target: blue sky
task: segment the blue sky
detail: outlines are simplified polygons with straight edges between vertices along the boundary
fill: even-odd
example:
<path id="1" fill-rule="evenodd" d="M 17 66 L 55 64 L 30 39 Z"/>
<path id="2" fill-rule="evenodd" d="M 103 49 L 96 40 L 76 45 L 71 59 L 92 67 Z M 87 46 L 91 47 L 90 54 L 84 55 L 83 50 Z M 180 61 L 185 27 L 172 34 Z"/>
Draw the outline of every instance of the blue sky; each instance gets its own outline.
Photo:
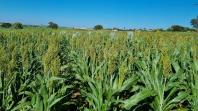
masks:
<path id="1" fill-rule="evenodd" d="M 46 25 L 50 21 L 57 23 L 61 26 L 78 27 L 92 27 L 97 24 L 101 24 L 105 27 L 117 27 L 124 28 L 122 27 L 131 28 L 166 28 L 173 24 L 177 24 L 185 26 L 191 27 L 190 20 L 198 15 L 198 6 L 193 5 L 193 3 L 198 3 L 198 0 L 0 0 L 0 22 L 21 22 L 25 24 L 36 24 L 40 25 L 41 24 Z"/>

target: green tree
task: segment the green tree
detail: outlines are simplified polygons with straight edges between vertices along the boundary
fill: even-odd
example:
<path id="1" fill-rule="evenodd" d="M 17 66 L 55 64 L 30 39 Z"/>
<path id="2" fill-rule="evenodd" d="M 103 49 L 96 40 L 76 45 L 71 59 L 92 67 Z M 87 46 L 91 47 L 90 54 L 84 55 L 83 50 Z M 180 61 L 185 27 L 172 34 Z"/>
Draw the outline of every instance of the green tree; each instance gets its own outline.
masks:
<path id="1" fill-rule="evenodd" d="M 47 23 L 49 24 L 48 27 L 54 29 L 58 29 L 59 25 L 58 27 L 58 24 L 51 22 Z"/>
<path id="2" fill-rule="evenodd" d="M 173 25 L 167 30 L 172 31 L 185 31 L 185 27 L 178 25 Z"/>
<path id="3" fill-rule="evenodd" d="M 3 23 L 2 22 L 1 27 L 5 28 L 9 28 L 13 25 L 12 24 L 8 23 Z"/>
<path id="4" fill-rule="evenodd" d="M 18 23 L 14 23 L 13 26 L 14 29 L 23 29 L 23 27 L 22 23 L 16 22 Z"/>
<path id="5" fill-rule="evenodd" d="M 194 28 L 198 29 L 198 17 L 196 18 L 195 18 L 191 20 L 191 24 Z"/>
<path id="6" fill-rule="evenodd" d="M 97 25 L 93 28 L 96 30 L 102 30 L 103 28 L 103 26 L 101 25 Z"/>

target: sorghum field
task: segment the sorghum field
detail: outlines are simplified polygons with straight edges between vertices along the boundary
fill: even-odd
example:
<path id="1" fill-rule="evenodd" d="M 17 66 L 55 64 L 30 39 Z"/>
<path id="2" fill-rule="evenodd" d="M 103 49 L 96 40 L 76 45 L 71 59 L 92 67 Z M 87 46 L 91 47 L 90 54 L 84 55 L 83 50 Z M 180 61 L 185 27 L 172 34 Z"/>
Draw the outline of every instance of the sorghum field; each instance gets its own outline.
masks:
<path id="1" fill-rule="evenodd" d="M 97 31 L 73 30 L 64 30 L 36 29 L 8 30 L 4 29 L 0 31 L 0 111 L 89 111 L 172 111 L 198 111 L 198 33 L 194 32 L 149 32 L 137 31 L 131 32 L 123 31 L 109 31 L 101 30 Z"/>

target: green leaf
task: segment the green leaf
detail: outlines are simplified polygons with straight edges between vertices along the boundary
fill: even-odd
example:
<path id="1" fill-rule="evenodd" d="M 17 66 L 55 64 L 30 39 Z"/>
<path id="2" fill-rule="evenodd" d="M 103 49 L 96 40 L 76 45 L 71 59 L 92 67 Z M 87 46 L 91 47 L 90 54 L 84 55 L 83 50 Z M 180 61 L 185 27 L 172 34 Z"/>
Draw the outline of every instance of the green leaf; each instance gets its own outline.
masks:
<path id="1" fill-rule="evenodd" d="M 155 94 L 154 91 L 150 90 L 146 90 L 148 89 L 144 90 L 134 95 L 128 99 L 123 101 L 122 103 L 124 104 L 122 104 L 123 108 L 124 108 L 128 110 L 139 103 L 141 101 L 145 99 L 150 96 L 153 96 Z"/>
<path id="2" fill-rule="evenodd" d="M 173 62 L 172 64 L 177 74 L 179 72 L 180 68 L 179 64 L 177 62 Z"/>
<path id="3" fill-rule="evenodd" d="M 65 96 L 58 98 L 53 101 L 49 106 L 49 108 L 53 107 L 53 106 L 63 99 Z"/>

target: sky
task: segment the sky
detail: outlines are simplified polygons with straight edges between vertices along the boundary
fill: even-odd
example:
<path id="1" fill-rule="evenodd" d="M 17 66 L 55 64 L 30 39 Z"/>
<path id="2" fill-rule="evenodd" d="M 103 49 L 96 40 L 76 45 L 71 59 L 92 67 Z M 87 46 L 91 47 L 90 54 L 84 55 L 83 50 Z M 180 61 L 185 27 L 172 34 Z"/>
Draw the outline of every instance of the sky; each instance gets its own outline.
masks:
<path id="1" fill-rule="evenodd" d="M 191 27 L 190 20 L 198 15 L 198 6 L 192 4 L 198 3 L 198 0 L 0 0 L 0 22 L 21 22 L 24 24 L 47 25 L 49 21 L 53 21 L 61 26 L 72 27 L 92 27 L 98 24 L 100 24 L 107 28 L 119 27 L 120 28 L 148 28 L 146 29 L 155 28 L 167 28 L 173 25 L 180 25 L 188 27 Z"/>

